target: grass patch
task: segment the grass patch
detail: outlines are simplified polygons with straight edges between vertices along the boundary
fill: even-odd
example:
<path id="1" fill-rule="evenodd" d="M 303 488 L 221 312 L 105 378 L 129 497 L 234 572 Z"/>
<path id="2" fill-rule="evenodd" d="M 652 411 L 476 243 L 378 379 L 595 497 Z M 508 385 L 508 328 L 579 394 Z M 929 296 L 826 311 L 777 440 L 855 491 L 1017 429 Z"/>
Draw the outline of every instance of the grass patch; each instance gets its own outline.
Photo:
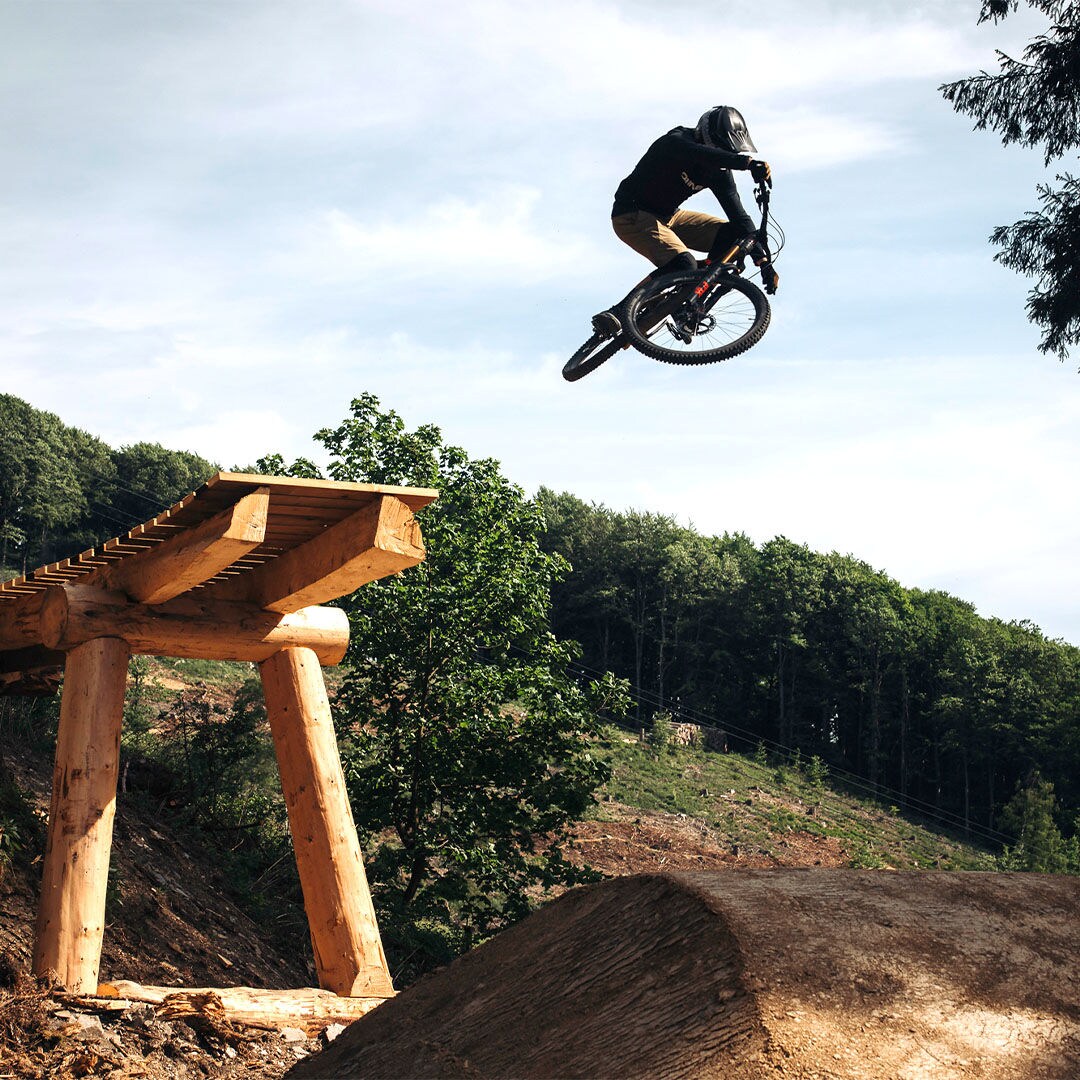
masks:
<path id="1" fill-rule="evenodd" d="M 946 831 L 936 830 L 905 816 L 897 807 L 852 796 L 826 777 L 819 761 L 774 761 L 761 751 L 753 755 L 714 752 L 701 748 L 668 746 L 661 754 L 629 732 L 609 726 L 597 745 L 597 752 L 611 767 L 611 777 L 600 796 L 643 810 L 683 814 L 706 823 L 719 842 L 770 852 L 786 833 L 798 832 L 837 839 L 851 866 L 871 868 L 974 870 L 994 869 L 994 853 Z M 594 813 L 602 820 L 605 808 L 602 800 Z"/>

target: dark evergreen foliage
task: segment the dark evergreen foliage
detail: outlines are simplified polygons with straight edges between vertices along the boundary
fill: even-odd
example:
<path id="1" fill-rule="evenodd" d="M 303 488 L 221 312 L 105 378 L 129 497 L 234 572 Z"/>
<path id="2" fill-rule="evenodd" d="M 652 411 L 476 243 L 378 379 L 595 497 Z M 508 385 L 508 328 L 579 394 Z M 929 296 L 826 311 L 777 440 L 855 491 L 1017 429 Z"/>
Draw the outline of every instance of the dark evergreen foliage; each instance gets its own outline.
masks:
<path id="1" fill-rule="evenodd" d="M 974 117 L 976 129 L 990 129 L 1000 134 L 1003 143 L 1042 149 L 1046 166 L 1080 146 L 1080 4 L 1073 0 L 1028 0 L 1029 5 L 1048 17 L 1050 29 L 1030 42 L 1019 61 L 998 50 L 998 73 L 985 73 L 941 86 L 942 93 L 957 111 Z M 1057 188 L 1045 183 L 1037 188 L 1042 207 L 1012 225 L 995 228 L 990 241 L 1001 248 L 995 260 L 1036 280 L 1026 305 L 1030 320 L 1044 329 L 1040 350 L 1066 358 L 1069 348 L 1080 343 L 1080 180 L 1067 172 L 1056 176 Z M 1016 0 L 985 0 L 979 21 L 998 21 L 1017 9 Z"/>

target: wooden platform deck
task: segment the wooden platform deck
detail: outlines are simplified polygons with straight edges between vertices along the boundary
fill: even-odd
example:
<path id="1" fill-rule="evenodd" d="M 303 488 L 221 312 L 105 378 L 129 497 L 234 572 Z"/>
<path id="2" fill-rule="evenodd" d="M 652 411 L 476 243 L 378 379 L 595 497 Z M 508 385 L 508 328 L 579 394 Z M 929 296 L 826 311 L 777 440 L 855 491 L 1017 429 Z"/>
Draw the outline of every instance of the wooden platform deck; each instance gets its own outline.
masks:
<path id="1" fill-rule="evenodd" d="M 434 490 L 219 472 L 198 490 L 137 528 L 81 554 L 0 584 L 0 694 L 50 692 L 63 680 L 47 844 L 44 858 L 33 971 L 75 994 L 97 989 L 128 666 L 132 654 L 258 663 L 321 986 L 337 1009 L 360 1009 L 394 994 L 350 808 L 322 668 L 343 660 L 349 643 L 349 617 L 326 603 L 424 561 L 423 537 L 413 514 L 438 497 Z M 339 1005 L 337 998 L 361 1000 L 361 1004 Z M 298 1009 L 316 1008 L 304 995 Z M 211 992 L 218 1004 L 224 991 Z"/>
<path id="2" fill-rule="evenodd" d="M 103 576 L 102 571 L 164 543 L 212 518 L 261 489 L 267 489 L 269 505 L 263 540 L 208 580 L 194 587 L 208 590 L 312 540 L 321 533 L 387 495 L 395 497 L 415 512 L 438 497 L 435 490 L 219 472 L 198 490 L 121 537 L 114 538 L 73 557 L 38 568 L 24 576 L 0 583 L 0 604 L 47 589 L 53 585 L 92 584 Z"/>
<path id="3" fill-rule="evenodd" d="M 435 499 L 438 492 L 426 489 L 222 472 L 183 500 L 130 531 L 84 552 L 0 584 L 0 693 L 48 693 L 56 689 L 64 651 L 75 642 L 57 627 L 70 621 L 72 612 L 95 619 L 95 631 L 106 634 L 122 608 L 133 651 L 171 655 L 195 654 L 169 651 L 174 642 L 161 640 L 157 630 L 140 642 L 135 639 L 149 609 L 174 623 L 196 620 L 238 626 L 246 613 L 234 609 L 228 619 L 217 618 L 216 603 L 241 604 L 267 615 L 254 618 L 258 633 L 271 634 L 281 617 L 312 608 L 353 591 L 362 584 L 422 561 L 422 541 L 411 515 Z M 243 644 L 233 659 L 261 659 L 261 655 L 243 653 Z M 334 662 L 333 649 L 323 650 L 322 662 Z"/>

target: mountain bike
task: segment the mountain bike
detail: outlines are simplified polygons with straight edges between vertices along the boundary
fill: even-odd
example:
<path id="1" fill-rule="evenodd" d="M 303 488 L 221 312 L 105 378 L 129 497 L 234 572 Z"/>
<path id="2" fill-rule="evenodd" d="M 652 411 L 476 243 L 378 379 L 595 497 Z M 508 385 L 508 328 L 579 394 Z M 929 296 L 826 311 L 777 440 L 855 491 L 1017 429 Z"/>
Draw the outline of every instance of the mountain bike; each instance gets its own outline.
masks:
<path id="1" fill-rule="evenodd" d="M 712 262 L 706 260 L 698 269 L 681 271 L 654 278 L 650 275 L 630 294 L 618 312 L 622 330 L 612 337 L 595 332 L 562 367 L 563 378 L 574 382 L 593 371 L 620 350 L 633 347 L 653 359 L 680 365 L 700 365 L 721 361 L 743 353 L 761 340 L 769 325 L 772 313 L 766 295 L 757 285 L 743 276 L 748 258 L 760 266 L 767 291 L 775 293 L 775 278 L 771 270 L 774 257 L 769 248 L 769 187 L 764 183 L 755 186 L 754 195 L 763 217 L 755 233 L 734 245 L 722 258 Z M 779 233 L 779 248 L 783 246 L 783 233 L 772 219 Z"/>

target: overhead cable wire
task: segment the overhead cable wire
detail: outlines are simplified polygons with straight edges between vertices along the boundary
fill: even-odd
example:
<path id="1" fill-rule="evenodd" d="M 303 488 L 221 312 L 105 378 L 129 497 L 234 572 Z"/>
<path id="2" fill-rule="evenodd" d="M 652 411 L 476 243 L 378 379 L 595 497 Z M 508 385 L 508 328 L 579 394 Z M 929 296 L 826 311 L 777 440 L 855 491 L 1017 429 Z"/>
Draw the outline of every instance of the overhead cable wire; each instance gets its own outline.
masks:
<path id="1" fill-rule="evenodd" d="M 998 844 L 1012 842 L 1014 838 L 990 827 L 964 820 L 962 816 L 883 784 L 871 782 L 869 778 L 855 772 L 828 764 L 830 774 L 851 788 L 865 792 L 879 801 L 888 796 L 922 817 L 939 822 L 951 830 L 977 835 L 984 840 Z M 760 743 L 774 752 L 790 756 L 804 752 L 801 748 L 789 746 L 773 739 L 688 706 L 663 702 L 658 696 L 626 680 L 633 698 L 640 704 L 677 710 L 678 715 L 708 721 L 700 726 L 716 728 L 733 735 L 750 744 Z M 570 666 L 578 668 L 583 675 L 602 676 L 607 673 L 576 661 Z"/>

